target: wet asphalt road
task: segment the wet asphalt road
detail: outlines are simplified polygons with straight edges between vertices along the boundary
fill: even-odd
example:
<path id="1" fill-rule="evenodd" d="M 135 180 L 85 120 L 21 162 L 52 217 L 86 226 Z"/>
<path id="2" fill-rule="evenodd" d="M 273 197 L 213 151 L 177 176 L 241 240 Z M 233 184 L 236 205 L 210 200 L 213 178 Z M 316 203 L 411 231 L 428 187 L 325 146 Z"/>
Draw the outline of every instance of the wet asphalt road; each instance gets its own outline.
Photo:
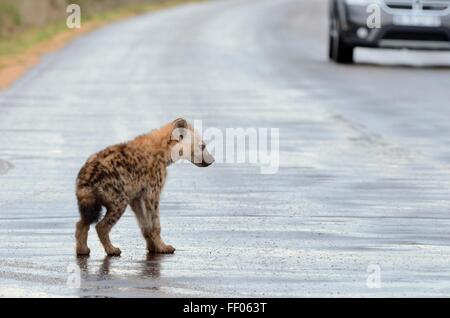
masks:
<path id="1" fill-rule="evenodd" d="M 0 95 L 0 296 L 257 296 L 450 296 L 450 146 L 450 53 L 358 50 L 356 66 L 337 66 L 326 61 L 326 0 L 227 0 L 189 5 L 120 22 L 80 38 L 59 52 L 49 55 L 14 86 Z M 203 120 L 204 127 L 280 127 L 280 169 L 276 175 L 261 175 L 259 167 L 241 164 L 217 164 L 205 170 L 188 165 L 173 165 L 161 204 L 163 238 L 178 249 L 174 255 L 147 256 L 133 213 L 128 211 L 112 232 L 112 241 L 123 249 L 121 258 L 106 258 L 95 234 L 90 231 L 91 258 L 75 259 L 73 233 L 77 215 L 73 184 L 79 168 L 91 153 L 159 126 L 178 117 Z M 366 285 L 368 265 L 381 266 L 381 289 L 370 289 Z M 67 287 L 67 267 L 76 264 L 81 270 L 81 288 Z"/>

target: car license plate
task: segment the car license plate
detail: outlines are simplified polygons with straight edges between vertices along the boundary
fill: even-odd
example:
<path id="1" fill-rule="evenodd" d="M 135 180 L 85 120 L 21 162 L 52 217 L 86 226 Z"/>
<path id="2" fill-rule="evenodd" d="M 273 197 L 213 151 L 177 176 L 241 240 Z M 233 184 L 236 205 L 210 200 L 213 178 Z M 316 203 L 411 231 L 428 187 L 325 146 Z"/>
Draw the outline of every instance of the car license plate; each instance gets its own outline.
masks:
<path id="1" fill-rule="evenodd" d="M 434 27 L 440 27 L 442 22 L 440 17 L 434 16 L 430 16 L 408 15 L 397 15 L 399 16 L 394 16 L 394 17 L 393 21 L 394 25 L 405 26 L 413 26 Z"/>

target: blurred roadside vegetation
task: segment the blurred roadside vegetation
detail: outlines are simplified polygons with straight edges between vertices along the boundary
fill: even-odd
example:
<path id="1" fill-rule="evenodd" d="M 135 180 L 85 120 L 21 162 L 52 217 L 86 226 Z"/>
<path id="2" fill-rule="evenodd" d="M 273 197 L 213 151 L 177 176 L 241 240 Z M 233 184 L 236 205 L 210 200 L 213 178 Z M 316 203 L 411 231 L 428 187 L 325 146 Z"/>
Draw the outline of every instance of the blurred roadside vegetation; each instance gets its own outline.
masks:
<path id="1" fill-rule="evenodd" d="M 78 4 L 81 8 L 81 13 L 82 29 L 88 24 L 88 28 L 102 25 L 120 19 L 158 9 L 184 3 L 198 1 L 200 0 L 0 0 L 0 58 L 13 56 L 44 42 L 63 32 L 73 32 L 73 30 L 68 29 L 66 25 L 66 20 L 69 14 L 65 11 L 68 4 Z"/>

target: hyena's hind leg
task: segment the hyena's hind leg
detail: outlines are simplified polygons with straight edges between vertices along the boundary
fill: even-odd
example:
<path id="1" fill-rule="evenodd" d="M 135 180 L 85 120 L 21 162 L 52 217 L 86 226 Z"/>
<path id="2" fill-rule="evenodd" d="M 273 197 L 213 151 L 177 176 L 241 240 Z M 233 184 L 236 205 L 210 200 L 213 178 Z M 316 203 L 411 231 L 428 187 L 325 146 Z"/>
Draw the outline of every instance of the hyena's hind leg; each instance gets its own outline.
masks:
<path id="1" fill-rule="evenodd" d="M 97 222 L 101 214 L 102 207 L 100 201 L 96 195 L 89 188 L 85 187 L 77 188 L 77 197 L 80 216 L 80 220 L 76 225 L 76 231 L 75 235 L 76 241 L 76 251 L 77 255 L 90 255 L 90 250 L 87 244 L 88 236 L 88 232 L 91 224 Z"/>
<path id="2" fill-rule="evenodd" d="M 81 256 L 84 255 L 88 255 L 90 254 L 90 250 L 87 245 L 88 233 L 90 226 L 91 225 L 87 224 L 82 220 L 80 220 L 76 225 L 76 232 L 75 236 L 76 240 L 76 253 Z"/>
<path id="3" fill-rule="evenodd" d="M 107 255 L 112 256 L 120 256 L 121 251 L 118 247 L 113 246 L 110 240 L 109 234 L 112 228 L 118 221 L 125 211 L 128 204 L 127 199 L 121 196 L 116 196 L 110 203 L 107 207 L 107 211 L 104 217 L 96 226 L 97 233 Z"/>

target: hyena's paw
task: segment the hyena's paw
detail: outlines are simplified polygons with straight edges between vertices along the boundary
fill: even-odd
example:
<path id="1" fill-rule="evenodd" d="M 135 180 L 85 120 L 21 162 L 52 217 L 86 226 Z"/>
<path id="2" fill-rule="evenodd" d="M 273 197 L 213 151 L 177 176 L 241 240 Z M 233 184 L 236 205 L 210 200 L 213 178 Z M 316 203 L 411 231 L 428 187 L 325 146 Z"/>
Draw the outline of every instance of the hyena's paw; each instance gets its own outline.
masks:
<path id="1" fill-rule="evenodd" d="M 90 250 L 87 246 L 81 247 L 80 246 L 76 248 L 76 252 L 78 256 L 88 256 L 90 254 Z"/>
<path id="2" fill-rule="evenodd" d="M 154 251 L 155 253 L 166 254 L 173 254 L 175 252 L 175 248 L 171 245 L 165 245 L 160 247 L 159 247 Z"/>
<path id="3" fill-rule="evenodd" d="M 121 250 L 119 248 L 115 247 L 111 246 L 113 247 L 107 249 L 106 252 L 108 256 L 120 256 L 121 254 Z"/>

